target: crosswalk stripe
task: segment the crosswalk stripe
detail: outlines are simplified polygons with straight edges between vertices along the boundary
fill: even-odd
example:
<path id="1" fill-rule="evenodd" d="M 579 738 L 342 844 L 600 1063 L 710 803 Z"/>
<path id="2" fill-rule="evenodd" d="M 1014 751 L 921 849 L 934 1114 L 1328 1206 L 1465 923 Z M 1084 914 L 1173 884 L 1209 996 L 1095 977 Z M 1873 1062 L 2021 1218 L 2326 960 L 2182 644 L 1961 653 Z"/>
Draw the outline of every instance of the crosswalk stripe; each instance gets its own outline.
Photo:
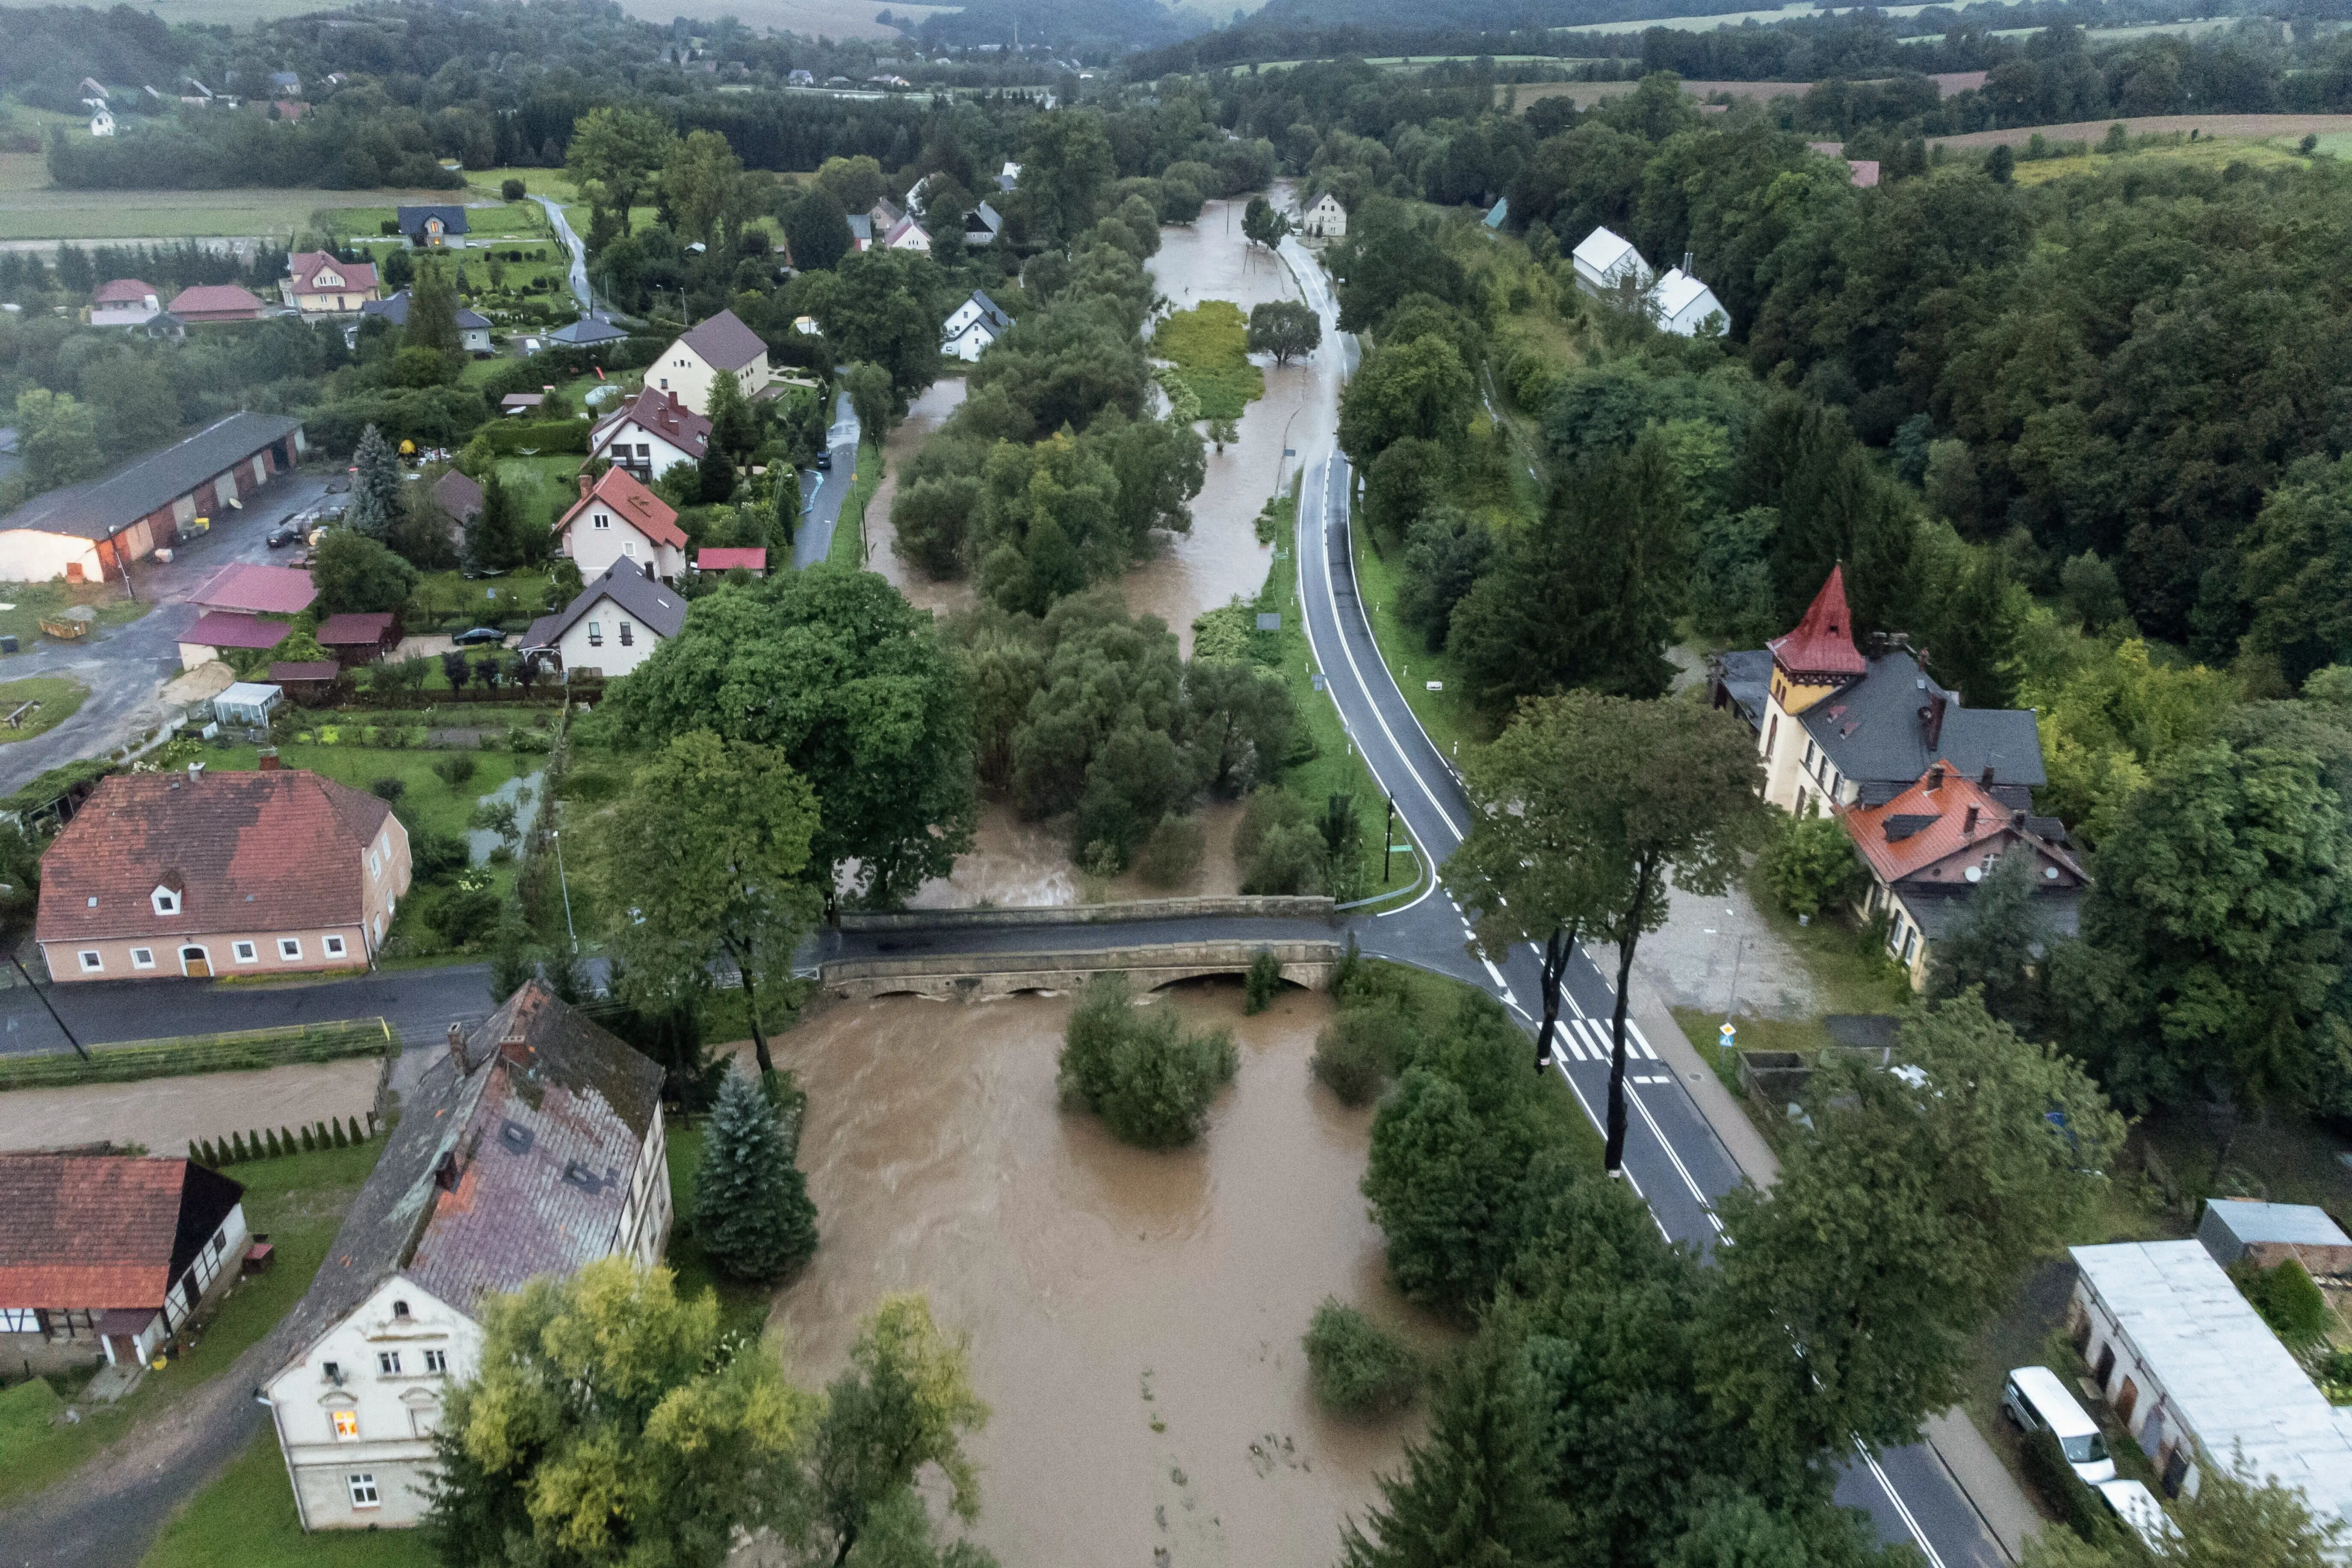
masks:
<path id="1" fill-rule="evenodd" d="M 1641 1055 L 1649 1059 L 1654 1061 L 1659 1059 L 1656 1053 L 1650 1046 L 1637 1026 L 1629 1018 L 1627 1027 L 1629 1036 L 1639 1049 Z"/>
<path id="2" fill-rule="evenodd" d="M 1586 1032 L 1596 1060 L 1606 1062 L 1612 1058 L 1612 1047 L 1608 1035 L 1595 1020 L 1582 1019 L 1578 1021 L 1580 1028 Z"/>
<path id="3" fill-rule="evenodd" d="M 1580 1041 L 1572 1026 L 1562 1026 L 1559 1036 L 1565 1042 L 1575 1060 L 1581 1062 L 1588 1059 L 1585 1048 Z"/>

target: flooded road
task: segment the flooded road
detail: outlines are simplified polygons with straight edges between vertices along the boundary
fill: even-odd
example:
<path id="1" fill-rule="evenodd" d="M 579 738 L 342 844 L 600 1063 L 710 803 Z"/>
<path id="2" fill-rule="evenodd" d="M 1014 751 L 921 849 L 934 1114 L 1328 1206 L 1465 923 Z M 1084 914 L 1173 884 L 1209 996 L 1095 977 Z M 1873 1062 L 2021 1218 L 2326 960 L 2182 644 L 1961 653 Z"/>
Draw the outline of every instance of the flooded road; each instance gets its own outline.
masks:
<path id="1" fill-rule="evenodd" d="M 976 598 L 974 584 L 968 578 L 935 581 L 898 555 L 890 516 L 899 480 L 924 442 L 963 402 L 968 386 L 960 374 L 938 381 L 912 402 L 908 416 L 886 437 L 884 474 L 866 509 L 869 546 L 868 567 L 892 584 L 912 605 L 948 616 L 973 607 Z"/>
<path id="2" fill-rule="evenodd" d="M 1057 1108 L 1055 1063 L 1072 998 L 1031 995 L 971 1005 L 898 997 L 835 1006 L 778 1039 L 778 1053 L 810 1095 L 801 1152 L 824 1239 L 807 1273 L 778 1295 L 778 1321 L 793 1379 L 814 1387 L 842 1370 L 860 1317 L 887 1291 L 925 1290 L 942 1326 L 971 1333 L 976 1385 L 994 1416 L 969 1446 L 982 1472 L 983 1513 L 971 1534 L 1008 1563 L 1032 1568 L 1111 1564 L 1213 1565 L 1329 1563 L 1342 1520 L 1375 1500 L 1374 1471 L 1396 1467 L 1412 1415 L 1361 1425 L 1328 1420 L 1312 1402 L 1299 1339 L 1317 1303 L 1331 1293 L 1436 1342 L 1383 1283 L 1381 1239 L 1358 1193 L 1371 1110 L 1348 1110 L 1308 1078 L 1307 1062 L 1328 1001 L 1294 989 L 1257 1018 L 1241 1017 L 1237 984 L 1197 982 L 1171 993 L 1191 1019 L 1234 1028 L 1242 1063 L 1202 1142 L 1186 1151 L 1150 1153 L 1114 1143 L 1092 1118 Z"/>

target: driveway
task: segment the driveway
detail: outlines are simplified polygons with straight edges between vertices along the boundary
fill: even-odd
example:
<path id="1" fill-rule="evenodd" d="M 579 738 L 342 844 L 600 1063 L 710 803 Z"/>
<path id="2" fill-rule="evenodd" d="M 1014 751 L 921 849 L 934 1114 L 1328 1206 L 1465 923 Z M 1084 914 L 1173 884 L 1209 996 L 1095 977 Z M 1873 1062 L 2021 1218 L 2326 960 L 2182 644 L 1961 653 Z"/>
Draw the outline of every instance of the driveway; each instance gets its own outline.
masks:
<path id="1" fill-rule="evenodd" d="M 321 467 L 279 475 L 249 497 L 243 510 L 219 519 L 206 534 L 175 549 L 171 563 L 143 563 L 134 565 L 127 593 L 155 606 L 137 621 L 95 632 L 86 643 L 68 644 L 39 639 L 17 656 L 0 658 L 0 680 L 43 675 L 70 675 L 89 688 L 90 696 L 71 718 L 38 737 L 0 747 L 0 793 L 14 791 L 44 772 L 77 759 L 107 753 L 164 721 L 166 706 L 158 696 L 163 684 L 178 673 L 177 637 L 200 614 L 186 597 L 220 567 L 240 562 L 276 563 L 287 556 L 266 546 L 266 536 L 281 522 L 312 510 L 324 499 L 326 484 L 341 470 Z"/>

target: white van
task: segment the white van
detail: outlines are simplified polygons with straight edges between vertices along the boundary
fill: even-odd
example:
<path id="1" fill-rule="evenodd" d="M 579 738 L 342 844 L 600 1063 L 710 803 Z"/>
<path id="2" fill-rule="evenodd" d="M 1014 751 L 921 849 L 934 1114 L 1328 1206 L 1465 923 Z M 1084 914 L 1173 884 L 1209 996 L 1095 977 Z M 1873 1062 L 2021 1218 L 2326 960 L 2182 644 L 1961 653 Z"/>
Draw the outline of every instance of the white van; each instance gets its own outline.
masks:
<path id="1" fill-rule="evenodd" d="M 2111 1510 L 2152 1550 L 2160 1550 L 2168 1537 L 2178 1536 L 2178 1530 L 2165 1514 L 2156 1495 L 2141 1482 L 2128 1479 L 2114 1479 L 2097 1484 L 2095 1489 Z"/>
<path id="2" fill-rule="evenodd" d="M 2097 1425 L 2082 1408 L 2051 1369 L 2036 1366 L 2011 1370 L 2002 1394 L 2002 1411 L 2024 1431 L 2049 1430 L 2058 1440 L 2063 1453 L 2081 1479 L 2094 1486 L 2116 1479 L 2116 1470 Z"/>

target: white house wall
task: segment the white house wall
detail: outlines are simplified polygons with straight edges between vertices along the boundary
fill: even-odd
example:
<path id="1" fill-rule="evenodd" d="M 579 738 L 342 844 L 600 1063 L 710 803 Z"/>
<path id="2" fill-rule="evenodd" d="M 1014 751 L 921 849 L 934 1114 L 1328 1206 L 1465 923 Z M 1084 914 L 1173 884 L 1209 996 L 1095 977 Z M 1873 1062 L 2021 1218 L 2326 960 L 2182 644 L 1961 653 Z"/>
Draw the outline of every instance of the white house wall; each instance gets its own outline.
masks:
<path id="1" fill-rule="evenodd" d="M 74 536 L 22 529 L 0 531 L 0 582 L 46 582 L 68 576 L 68 565 L 79 562 L 85 577 L 94 580 L 100 574 L 96 542 Z"/>
<path id="2" fill-rule="evenodd" d="M 628 674 L 650 658 L 661 640 L 654 632 L 608 597 L 600 597 L 594 606 L 561 637 L 558 645 L 565 671 L 599 670 L 608 679 Z M 618 634 L 624 623 L 632 628 L 631 641 L 625 646 Z M 595 626 L 600 642 L 592 642 L 590 627 Z"/>

